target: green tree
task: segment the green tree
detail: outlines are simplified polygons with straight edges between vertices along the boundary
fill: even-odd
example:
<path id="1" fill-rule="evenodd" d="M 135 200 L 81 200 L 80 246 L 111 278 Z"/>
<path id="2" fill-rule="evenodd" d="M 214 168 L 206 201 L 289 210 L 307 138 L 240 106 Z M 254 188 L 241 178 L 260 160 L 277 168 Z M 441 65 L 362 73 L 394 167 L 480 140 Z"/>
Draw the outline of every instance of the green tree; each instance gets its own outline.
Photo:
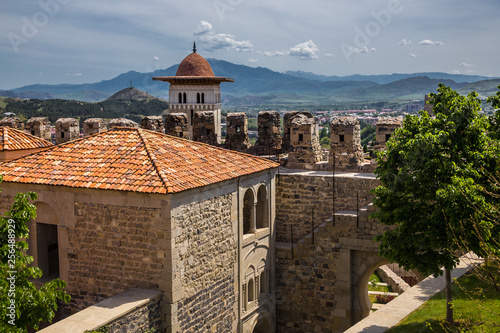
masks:
<path id="1" fill-rule="evenodd" d="M 37 199 L 36 193 L 30 192 L 28 193 L 18 193 L 15 198 L 15 202 L 9 211 L 0 220 L 0 332 L 27 332 L 29 327 L 37 329 L 41 322 L 51 322 L 58 307 L 58 300 L 69 302 L 70 297 L 64 290 L 66 283 L 59 279 L 52 280 L 37 289 L 30 279 L 36 279 L 42 277 L 42 270 L 37 267 L 29 266 L 34 258 L 25 254 L 28 249 L 26 240 L 29 236 L 28 222 L 36 217 L 36 207 L 28 201 Z M 3 177 L 0 176 L 0 183 Z"/>
<path id="2" fill-rule="evenodd" d="M 481 103 L 474 91 L 465 97 L 440 83 L 437 94 L 431 94 L 430 103 L 434 105 L 435 118 L 431 118 L 426 112 L 420 111 L 419 115 L 409 115 L 387 144 L 387 150 L 377 156 L 378 166 L 375 172 L 382 184 L 374 190 L 374 204 L 378 207 L 378 211 L 372 215 L 382 223 L 393 226 L 390 230 L 375 238 L 380 241 L 380 254 L 392 262 L 396 262 L 406 269 L 415 269 L 424 274 L 441 275 L 444 266 L 447 294 L 447 309 L 446 320 L 452 324 L 453 320 L 450 271 L 459 263 L 459 253 L 465 249 L 471 250 L 481 255 L 481 243 L 475 231 L 471 217 L 478 213 L 477 207 L 485 207 L 487 200 L 482 189 L 488 186 L 488 180 L 483 171 L 491 171 L 497 168 L 496 146 L 487 133 L 489 123 L 486 117 L 479 115 Z M 481 231 L 481 236 L 488 240 L 492 236 L 486 224 Z M 457 237 L 461 237 L 462 241 L 457 243 Z"/>

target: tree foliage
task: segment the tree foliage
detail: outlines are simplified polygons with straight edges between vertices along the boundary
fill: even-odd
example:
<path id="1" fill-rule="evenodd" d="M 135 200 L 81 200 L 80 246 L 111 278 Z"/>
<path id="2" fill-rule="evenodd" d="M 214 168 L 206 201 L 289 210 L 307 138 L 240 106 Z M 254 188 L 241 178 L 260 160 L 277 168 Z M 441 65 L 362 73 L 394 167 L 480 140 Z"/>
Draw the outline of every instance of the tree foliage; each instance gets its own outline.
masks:
<path id="1" fill-rule="evenodd" d="M 497 169 L 497 146 L 488 134 L 489 123 L 487 118 L 480 115 L 481 105 L 477 93 L 473 92 L 465 97 L 443 85 L 439 85 L 438 93 L 430 96 L 436 118 L 431 118 L 427 112 L 421 110 L 419 115 L 409 115 L 387 143 L 387 150 L 378 154 L 378 166 L 375 172 L 382 184 L 374 190 L 374 202 L 379 211 L 373 214 L 381 223 L 394 226 L 376 239 L 380 241 L 380 254 L 392 262 L 396 262 L 406 269 L 415 269 L 424 274 L 442 275 L 442 267 L 448 272 L 458 264 L 460 251 L 471 250 L 480 255 L 484 252 L 484 244 L 491 244 L 492 237 L 497 237 L 490 222 L 480 218 L 476 219 L 471 218 L 484 209 L 488 210 L 490 198 L 483 191 L 490 186 L 486 173 Z M 481 220 L 481 226 L 475 229 L 473 220 Z M 479 230 L 480 236 L 474 231 Z"/>
<path id="2" fill-rule="evenodd" d="M 29 327 L 37 329 L 41 322 L 51 322 L 58 307 L 58 301 L 69 302 L 70 298 L 64 290 L 66 283 L 59 278 L 48 282 L 38 289 L 30 280 L 40 278 L 42 274 L 41 268 L 30 266 L 34 258 L 25 254 L 29 244 L 25 241 L 29 236 L 28 222 L 36 217 L 36 207 L 29 201 L 37 198 L 36 193 L 31 192 L 27 193 L 17 193 L 15 201 L 9 212 L 0 218 L 0 332 L 27 332 Z M 2 178 L 0 175 L 0 183 Z"/>

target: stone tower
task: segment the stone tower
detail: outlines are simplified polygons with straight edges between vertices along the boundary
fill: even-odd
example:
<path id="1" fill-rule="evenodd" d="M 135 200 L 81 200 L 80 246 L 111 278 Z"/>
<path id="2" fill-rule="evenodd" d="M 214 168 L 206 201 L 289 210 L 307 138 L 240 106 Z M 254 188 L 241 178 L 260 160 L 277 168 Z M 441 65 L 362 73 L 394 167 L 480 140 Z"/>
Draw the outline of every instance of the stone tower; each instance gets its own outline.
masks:
<path id="1" fill-rule="evenodd" d="M 228 113 L 226 119 L 227 129 L 227 133 L 224 147 L 227 149 L 240 151 L 245 152 L 247 151 L 250 145 L 248 134 L 248 125 L 247 114 L 243 113 Z"/>
<path id="2" fill-rule="evenodd" d="M 105 120 L 101 118 L 90 118 L 86 120 L 85 120 L 83 124 L 83 128 L 84 136 L 88 136 L 94 134 L 103 132 L 107 130 L 107 126 Z"/>
<path id="3" fill-rule="evenodd" d="M 28 120 L 25 127 L 27 132 L 33 135 L 48 141 L 51 142 L 51 140 L 50 123 L 48 119 L 44 117 L 35 117 Z"/>
<path id="4" fill-rule="evenodd" d="M 234 80 L 226 77 L 216 77 L 210 65 L 206 59 L 200 55 L 196 53 L 196 47 L 193 47 L 193 53 L 187 56 L 180 64 L 175 76 L 163 77 L 154 77 L 153 80 L 168 82 L 170 83 L 169 94 L 169 113 L 185 113 L 188 118 L 188 130 L 189 138 L 193 138 L 193 122 L 195 113 L 199 111 L 212 111 L 214 114 L 214 122 L 215 134 L 217 138 L 217 143 L 221 142 L 221 96 L 220 83 L 225 82 L 234 82 Z"/>
<path id="5" fill-rule="evenodd" d="M 379 119 L 376 125 L 376 135 L 375 150 L 382 150 L 386 149 L 386 143 L 394 133 L 394 131 L 402 126 L 402 118 L 398 117 L 399 118 L 385 117 Z"/>
<path id="6" fill-rule="evenodd" d="M 290 153 L 289 153 L 287 166 L 288 168 L 305 169 L 313 169 L 315 164 L 321 161 L 321 151 L 319 141 L 319 134 L 317 128 L 317 123 L 311 113 L 307 114 L 301 113 L 294 116 L 289 123 L 290 137 Z"/>
<path id="7" fill-rule="evenodd" d="M 360 126 L 358 119 L 354 117 L 338 117 L 333 120 L 331 124 L 331 138 L 330 161 L 333 159 L 333 154 L 335 154 L 335 164 L 336 168 L 347 169 L 355 169 L 364 163 L 364 158 L 363 149 L 361 145 Z"/>
<path id="8" fill-rule="evenodd" d="M 165 129 L 165 134 L 188 139 L 188 122 L 187 115 L 183 113 L 170 113 L 165 115 L 164 125 Z"/>
<path id="9" fill-rule="evenodd" d="M 55 136 L 56 144 L 59 144 L 77 139 L 80 137 L 79 120 L 72 118 L 61 118 L 56 121 L 55 126 Z"/>
<path id="10" fill-rule="evenodd" d="M 254 147 L 255 151 L 257 155 L 273 155 L 281 150 L 282 137 L 281 139 L 281 126 L 280 113 L 277 111 L 261 111 L 258 115 L 258 138 Z"/>

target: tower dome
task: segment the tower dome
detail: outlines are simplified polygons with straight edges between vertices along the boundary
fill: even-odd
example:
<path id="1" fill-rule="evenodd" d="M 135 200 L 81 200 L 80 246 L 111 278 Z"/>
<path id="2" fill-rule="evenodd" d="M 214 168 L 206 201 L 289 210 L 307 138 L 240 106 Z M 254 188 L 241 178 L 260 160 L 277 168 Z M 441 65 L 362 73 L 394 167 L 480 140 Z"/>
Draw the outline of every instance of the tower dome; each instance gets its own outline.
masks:
<path id="1" fill-rule="evenodd" d="M 180 64 L 176 72 L 176 76 L 187 77 L 215 77 L 214 73 L 210 65 L 206 59 L 194 51 L 193 53 L 187 56 Z"/>

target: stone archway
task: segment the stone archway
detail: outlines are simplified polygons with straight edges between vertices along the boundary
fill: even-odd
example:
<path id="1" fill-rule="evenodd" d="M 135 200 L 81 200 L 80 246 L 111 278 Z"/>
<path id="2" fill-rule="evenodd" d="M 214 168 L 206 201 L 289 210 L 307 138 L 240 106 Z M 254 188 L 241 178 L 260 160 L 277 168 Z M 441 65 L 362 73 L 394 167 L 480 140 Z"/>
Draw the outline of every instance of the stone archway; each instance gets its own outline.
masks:
<path id="1" fill-rule="evenodd" d="M 361 320 L 369 315 L 371 310 L 372 305 L 369 298 L 368 291 L 368 284 L 371 274 L 379 267 L 388 263 L 388 261 L 380 256 L 376 252 L 354 251 L 353 256 L 352 287 L 352 314 L 353 324 Z"/>
<path id="2" fill-rule="evenodd" d="M 261 318 L 257 323 L 254 328 L 253 331 L 253 333 L 271 333 L 271 327 L 267 319 L 265 318 Z"/>

